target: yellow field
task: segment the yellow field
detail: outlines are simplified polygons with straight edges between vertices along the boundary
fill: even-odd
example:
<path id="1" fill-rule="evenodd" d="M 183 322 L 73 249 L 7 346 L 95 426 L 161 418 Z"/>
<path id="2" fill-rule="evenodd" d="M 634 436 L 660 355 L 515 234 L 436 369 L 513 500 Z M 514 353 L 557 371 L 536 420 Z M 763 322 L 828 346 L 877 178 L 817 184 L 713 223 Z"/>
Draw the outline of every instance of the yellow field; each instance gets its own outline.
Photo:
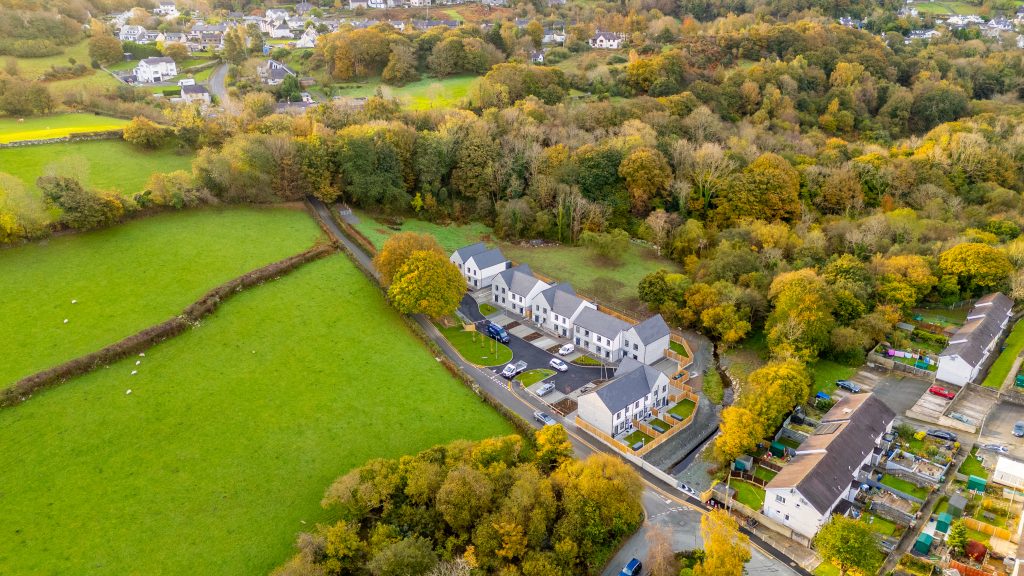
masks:
<path id="1" fill-rule="evenodd" d="M 127 120 L 82 113 L 72 113 L 41 117 L 27 118 L 22 120 L 8 119 L 0 119 L 0 143 L 7 143 L 20 141 L 63 137 L 77 133 L 116 130 L 121 129 L 127 124 Z"/>

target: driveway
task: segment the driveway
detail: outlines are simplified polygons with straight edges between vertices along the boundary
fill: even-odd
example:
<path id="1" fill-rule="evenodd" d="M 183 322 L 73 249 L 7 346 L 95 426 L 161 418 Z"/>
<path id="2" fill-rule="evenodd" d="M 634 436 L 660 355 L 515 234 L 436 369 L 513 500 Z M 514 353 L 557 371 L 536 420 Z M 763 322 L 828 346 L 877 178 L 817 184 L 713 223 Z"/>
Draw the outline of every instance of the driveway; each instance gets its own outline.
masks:
<path id="1" fill-rule="evenodd" d="M 999 402 L 985 420 L 978 439 L 978 444 L 999 444 L 1007 446 L 1010 450 L 1008 455 L 1019 460 L 1024 460 L 1024 439 L 1014 437 L 1011 430 L 1017 421 L 1024 421 L 1024 406 L 1003 402 Z"/>

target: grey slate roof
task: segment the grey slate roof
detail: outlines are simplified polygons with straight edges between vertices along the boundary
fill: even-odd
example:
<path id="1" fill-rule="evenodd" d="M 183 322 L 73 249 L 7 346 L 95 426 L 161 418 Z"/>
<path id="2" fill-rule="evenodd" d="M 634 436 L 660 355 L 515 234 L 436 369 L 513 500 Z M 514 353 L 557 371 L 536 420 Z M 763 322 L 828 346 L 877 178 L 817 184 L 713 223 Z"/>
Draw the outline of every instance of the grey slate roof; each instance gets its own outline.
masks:
<path id="1" fill-rule="evenodd" d="M 895 413 L 872 393 L 848 395 L 835 404 L 821 420 L 822 426 L 801 445 L 796 455 L 769 484 L 766 488 L 796 488 L 819 513 L 824 514 L 850 484 L 855 472 L 853 467 L 860 464 L 874 449 L 877 441 L 895 417 Z M 838 426 L 824 426 L 831 423 Z"/>
<path id="2" fill-rule="evenodd" d="M 509 261 L 497 247 L 486 251 L 474 254 L 464 260 L 464 263 L 472 260 L 476 265 L 481 270 L 504 263 Z"/>
<path id="3" fill-rule="evenodd" d="M 640 365 L 618 377 L 620 370 L 616 372 L 616 378 L 594 392 L 610 412 L 614 414 L 648 394 L 656 384 L 662 373 L 646 365 Z"/>
<path id="4" fill-rule="evenodd" d="M 208 90 L 202 85 L 185 85 L 181 87 L 181 94 L 209 94 Z"/>
<path id="5" fill-rule="evenodd" d="M 986 296 L 978 300 L 972 308 L 967 317 L 968 321 L 955 332 L 949 339 L 949 344 L 940 355 L 945 357 L 958 356 L 974 368 L 984 360 L 986 347 L 1002 332 L 1002 324 L 1007 318 L 1012 309 L 1013 303 L 1007 296 L 997 292 Z"/>
<path id="6" fill-rule="evenodd" d="M 164 63 L 174 63 L 173 59 L 169 57 L 150 57 L 142 60 L 141 62 L 150 65 L 154 65 Z"/>
<path id="7" fill-rule="evenodd" d="M 522 296 L 527 295 L 541 281 L 532 275 L 532 271 L 527 264 L 522 264 L 513 268 L 506 269 L 498 274 L 507 286 L 510 292 Z"/>
<path id="8" fill-rule="evenodd" d="M 670 330 L 663 318 L 660 314 L 656 314 L 635 326 L 634 329 L 643 344 L 647 345 L 665 337 L 670 335 Z"/>
<path id="9" fill-rule="evenodd" d="M 618 318 L 593 309 L 587 308 L 582 311 L 575 321 L 576 326 L 586 329 L 608 338 L 613 339 L 623 331 L 628 330 L 632 325 Z"/>
<path id="10" fill-rule="evenodd" d="M 556 285 L 543 291 L 541 294 L 549 305 L 553 313 L 557 314 L 564 317 L 571 317 L 576 311 L 585 301 L 577 296 L 571 284 L 566 283 Z"/>
<path id="11" fill-rule="evenodd" d="M 454 255 L 458 256 L 463 263 L 467 261 L 471 256 L 485 252 L 487 250 L 486 246 L 483 242 L 479 242 L 457 249 L 454 254 Z"/>

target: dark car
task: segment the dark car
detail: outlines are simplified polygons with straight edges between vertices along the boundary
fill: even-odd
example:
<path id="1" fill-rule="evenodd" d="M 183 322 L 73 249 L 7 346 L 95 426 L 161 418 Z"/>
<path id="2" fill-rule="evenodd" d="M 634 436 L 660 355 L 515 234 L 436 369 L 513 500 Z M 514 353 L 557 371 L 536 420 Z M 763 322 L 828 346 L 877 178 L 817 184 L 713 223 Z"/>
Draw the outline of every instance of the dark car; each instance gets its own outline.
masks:
<path id="1" fill-rule="evenodd" d="M 1014 424 L 1012 432 L 1013 436 L 1018 437 L 1024 437 L 1024 421 L 1019 421 Z"/>
<path id="2" fill-rule="evenodd" d="M 848 391 L 853 393 L 857 393 L 861 392 L 861 387 L 853 381 L 847 380 L 838 380 L 836 383 L 837 387 Z"/>
<path id="3" fill-rule="evenodd" d="M 486 335 L 504 344 L 508 344 L 510 340 L 510 337 L 508 333 L 502 326 L 490 322 L 486 327 L 485 331 Z"/>
<path id="4" fill-rule="evenodd" d="M 930 429 L 927 431 L 927 435 L 936 438 L 952 442 L 956 442 L 958 438 L 956 434 L 948 431 L 937 429 Z"/>
<path id="5" fill-rule="evenodd" d="M 620 576 L 640 576 L 642 568 L 642 564 L 639 559 L 633 558 L 625 565 L 620 573 Z"/>

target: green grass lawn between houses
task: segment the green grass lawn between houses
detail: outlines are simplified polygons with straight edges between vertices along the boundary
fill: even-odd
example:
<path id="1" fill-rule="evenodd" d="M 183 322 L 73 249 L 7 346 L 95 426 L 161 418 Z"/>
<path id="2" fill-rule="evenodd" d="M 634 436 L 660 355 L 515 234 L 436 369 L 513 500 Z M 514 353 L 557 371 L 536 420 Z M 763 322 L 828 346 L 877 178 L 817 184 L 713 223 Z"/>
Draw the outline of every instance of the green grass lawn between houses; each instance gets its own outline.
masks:
<path id="1" fill-rule="evenodd" d="M 625 437 L 624 440 L 628 446 L 632 447 L 634 445 L 641 442 L 641 441 L 645 444 L 653 440 L 652 437 L 638 430 L 636 430 Z"/>
<path id="2" fill-rule="evenodd" d="M 910 482 L 894 476 L 887 474 L 882 477 L 881 483 L 885 485 L 893 488 L 911 496 L 924 500 L 928 496 L 929 492 L 926 488 L 919 487 Z"/>
<path id="3" fill-rule="evenodd" d="M 49 116 L 35 117 L 29 117 L 24 119 L 0 118 L 0 143 L 8 143 L 21 141 L 63 137 L 77 133 L 116 130 L 123 128 L 129 121 L 122 119 L 84 113 L 69 113 Z"/>
<path id="4" fill-rule="evenodd" d="M 684 399 L 669 409 L 668 412 L 677 416 L 684 420 L 692 414 L 696 406 L 692 400 L 688 399 Z"/>
<path id="5" fill-rule="evenodd" d="M 410 331 L 373 285 L 343 255 L 335 255 L 232 298 L 200 326 L 149 350 L 138 368 L 133 357 L 39 394 L 23 405 L 0 411 L 0 454 L 18 454 L 0 467 L 3 504 L 0 508 L 0 574 L 266 574 L 292 554 L 296 534 L 328 519 L 319 502 L 333 479 L 373 458 L 394 458 L 458 439 L 476 439 L 512 432 L 509 424 L 452 377 Z"/>
<path id="6" fill-rule="evenodd" d="M 492 314 L 498 311 L 496 307 L 490 304 L 486 303 L 479 304 L 479 310 L 482 315 L 487 316 Z"/>
<path id="7" fill-rule="evenodd" d="M 959 473 L 971 476 L 971 475 L 986 479 L 988 478 L 988 473 L 987 471 L 977 457 L 977 448 L 972 448 L 969 456 L 965 460 L 958 470 Z"/>
<path id="8" fill-rule="evenodd" d="M 161 214 L 99 231 L 56 237 L 49 240 L 0 251 L 0 338 L 0 387 L 5 387 L 19 378 L 98 349 L 145 328 L 171 318 L 212 287 L 266 264 L 290 256 L 310 247 L 321 234 L 311 218 L 304 211 L 280 209 L 213 209 Z"/>
<path id="9" fill-rule="evenodd" d="M 872 530 L 877 533 L 886 536 L 895 536 L 901 531 L 901 527 L 895 523 L 879 516 L 870 513 L 866 513 L 862 516 L 862 520 L 869 525 Z"/>
<path id="10" fill-rule="evenodd" d="M 1005 348 L 993 363 L 982 385 L 988 388 L 999 389 L 1007 377 L 1017 357 L 1024 348 L 1024 322 L 1018 322 L 1007 337 L 1004 344 Z"/>
<path id="11" fill-rule="evenodd" d="M 778 473 L 762 466 L 756 466 L 753 475 L 758 478 L 766 482 L 770 482 Z"/>
<path id="12" fill-rule="evenodd" d="M 50 167 L 58 168 L 58 173 L 76 176 L 82 183 L 95 188 L 116 191 L 123 195 L 131 195 L 143 191 L 152 173 L 167 173 L 177 170 L 190 170 L 192 156 L 179 154 L 170 148 L 151 151 L 141 151 L 121 139 L 66 143 L 61 143 L 0 149 L 0 172 L 6 172 L 20 179 L 28 190 L 36 190 L 36 179 L 46 173 Z"/>
<path id="13" fill-rule="evenodd" d="M 765 489 L 747 482 L 733 478 L 729 482 L 730 487 L 736 490 L 734 499 L 754 510 L 760 511 L 763 506 L 765 497 Z"/>
<path id="14" fill-rule="evenodd" d="M 670 341 L 670 349 L 685 358 L 689 357 L 685 347 L 680 343 L 674 341 Z"/>
<path id="15" fill-rule="evenodd" d="M 449 327 L 443 327 L 437 324 L 438 329 L 465 360 L 478 365 L 487 366 L 496 366 L 503 365 L 512 360 L 513 355 L 508 346 L 502 344 L 480 332 L 470 331 L 464 331 L 461 325 L 457 325 Z"/>

